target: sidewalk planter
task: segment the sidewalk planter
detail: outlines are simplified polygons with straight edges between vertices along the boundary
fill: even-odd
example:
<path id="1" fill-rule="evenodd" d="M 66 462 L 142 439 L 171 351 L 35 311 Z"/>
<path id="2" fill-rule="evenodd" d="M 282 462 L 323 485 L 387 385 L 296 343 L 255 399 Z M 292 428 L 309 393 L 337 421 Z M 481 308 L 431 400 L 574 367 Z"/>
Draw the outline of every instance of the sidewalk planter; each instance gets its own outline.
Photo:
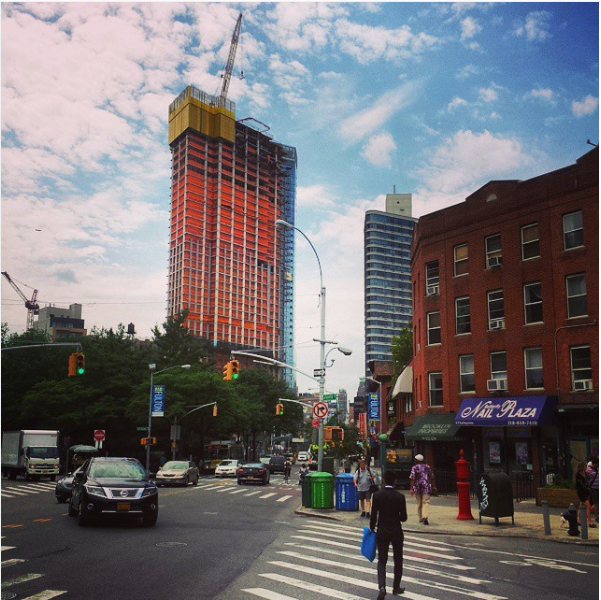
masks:
<path id="1" fill-rule="evenodd" d="M 354 475 L 347 473 L 340 473 L 335 478 L 335 484 L 336 510 L 343 511 L 358 511 L 359 507 L 358 494 L 357 489 L 354 484 Z"/>
<path id="2" fill-rule="evenodd" d="M 314 472 L 311 477 L 311 496 L 312 508 L 333 508 L 334 482 L 334 478 L 332 474 L 324 472 Z"/>
<path id="3" fill-rule="evenodd" d="M 306 508 L 312 508 L 311 480 L 314 474 L 312 473 L 307 473 L 304 478 L 302 485 L 302 506 Z"/>
<path id="4" fill-rule="evenodd" d="M 545 488 L 536 488 L 536 505 L 541 507 L 541 503 L 544 499 L 548 502 L 548 506 L 554 508 L 568 508 L 571 503 L 574 503 L 577 507 L 579 504 L 579 500 L 575 489 L 566 489 L 546 487 Z"/>

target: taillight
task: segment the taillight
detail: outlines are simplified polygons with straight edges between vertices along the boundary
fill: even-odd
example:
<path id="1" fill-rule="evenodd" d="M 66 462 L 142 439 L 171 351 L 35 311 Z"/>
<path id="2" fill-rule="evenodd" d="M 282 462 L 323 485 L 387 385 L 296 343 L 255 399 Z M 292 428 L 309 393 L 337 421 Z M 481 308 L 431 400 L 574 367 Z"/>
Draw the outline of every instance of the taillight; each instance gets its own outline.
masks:
<path id="1" fill-rule="evenodd" d="M 236 471 L 240 474 L 244 473 L 243 472 L 243 469 L 241 468 Z"/>
<path id="2" fill-rule="evenodd" d="M 264 473 L 265 471 L 265 469 L 260 469 L 259 468 L 258 473 Z"/>

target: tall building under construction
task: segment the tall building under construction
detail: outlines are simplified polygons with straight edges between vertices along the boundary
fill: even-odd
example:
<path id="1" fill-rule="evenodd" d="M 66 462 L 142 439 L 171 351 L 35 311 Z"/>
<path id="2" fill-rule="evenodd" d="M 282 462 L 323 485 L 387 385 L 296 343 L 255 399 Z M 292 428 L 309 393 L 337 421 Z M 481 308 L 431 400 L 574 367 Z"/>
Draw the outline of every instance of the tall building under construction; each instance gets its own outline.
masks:
<path id="1" fill-rule="evenodd" d="M 214 347 L 263 350 L 284 363 L 293 363 L 293 290 L 294 230 L 275 227 L 275 220 L 282 219 L 295 224 L 296 149 L 274 141 L 265 125 L 251 118 L 236 121 L 234 103 L 221 96 L 211 96 L 190 85 L 169 106 L 169 142 L 172 160 L 172 175 L 168 297 L 168 318 L 187 309 L 187 327 L 194 335 L 208 339 Z M 287 375 L 288 384 L 293 384 L 293 375 Z"/>

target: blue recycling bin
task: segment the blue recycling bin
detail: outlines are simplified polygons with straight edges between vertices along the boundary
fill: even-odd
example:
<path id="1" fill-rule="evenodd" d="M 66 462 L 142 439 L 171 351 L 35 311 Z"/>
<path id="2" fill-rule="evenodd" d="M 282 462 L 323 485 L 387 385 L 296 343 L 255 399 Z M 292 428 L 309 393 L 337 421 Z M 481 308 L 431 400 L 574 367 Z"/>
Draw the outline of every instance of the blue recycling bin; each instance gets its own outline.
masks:
<path id="1" fill-rule="evenodd" d="M 357 489 L 354 484 L 354 475 L 347 473 L 340 473 L 335 478 L 335 497 L 336 501 L 335 506 L 336 510 L 345 511 L 358 511 L 359 507 L 359 503 Z"/>

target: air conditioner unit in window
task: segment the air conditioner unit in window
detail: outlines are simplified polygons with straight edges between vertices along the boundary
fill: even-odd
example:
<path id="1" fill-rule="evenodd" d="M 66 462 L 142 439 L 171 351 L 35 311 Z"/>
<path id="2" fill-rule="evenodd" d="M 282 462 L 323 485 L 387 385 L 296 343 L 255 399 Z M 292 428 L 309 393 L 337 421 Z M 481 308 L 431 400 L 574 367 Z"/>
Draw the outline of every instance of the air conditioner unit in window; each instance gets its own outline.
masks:
<path id="1" fill-rule="evenodd" d="M 490 330 L 497 330 L 504 329 L 505 327 L 504 318 L 499 318 L 495 319 L 491 319 L 489 325 Z"/>
<path id="2" fill-rule="evenodd" d="M 502 257 L 500 256 L 493 256 L 488 259 L 488 264 L 489 268 L 498 267 L 502 265 Z"/>
<path id="3" fill-rule="evenodd" d="M 575 391 L 589 391 L 593 389 L 593 381 L 591 380 L 575 380 L 574 383 L 574 387 Z"/>
<path id="4" fill-rule="evenodd" d="M 439 286 L 437 285 L 426 286 L 426 296 L 431 296 L 440 294 L 439 293 Z"/>
<path id="5" fill-rule="evenodd" d="M 487 381 L 487 388 L 489 392 L 498 391 L 503 391 L 507 389 L 507 378 L 500 378 L 498 379 L 491 379 Z"/>

